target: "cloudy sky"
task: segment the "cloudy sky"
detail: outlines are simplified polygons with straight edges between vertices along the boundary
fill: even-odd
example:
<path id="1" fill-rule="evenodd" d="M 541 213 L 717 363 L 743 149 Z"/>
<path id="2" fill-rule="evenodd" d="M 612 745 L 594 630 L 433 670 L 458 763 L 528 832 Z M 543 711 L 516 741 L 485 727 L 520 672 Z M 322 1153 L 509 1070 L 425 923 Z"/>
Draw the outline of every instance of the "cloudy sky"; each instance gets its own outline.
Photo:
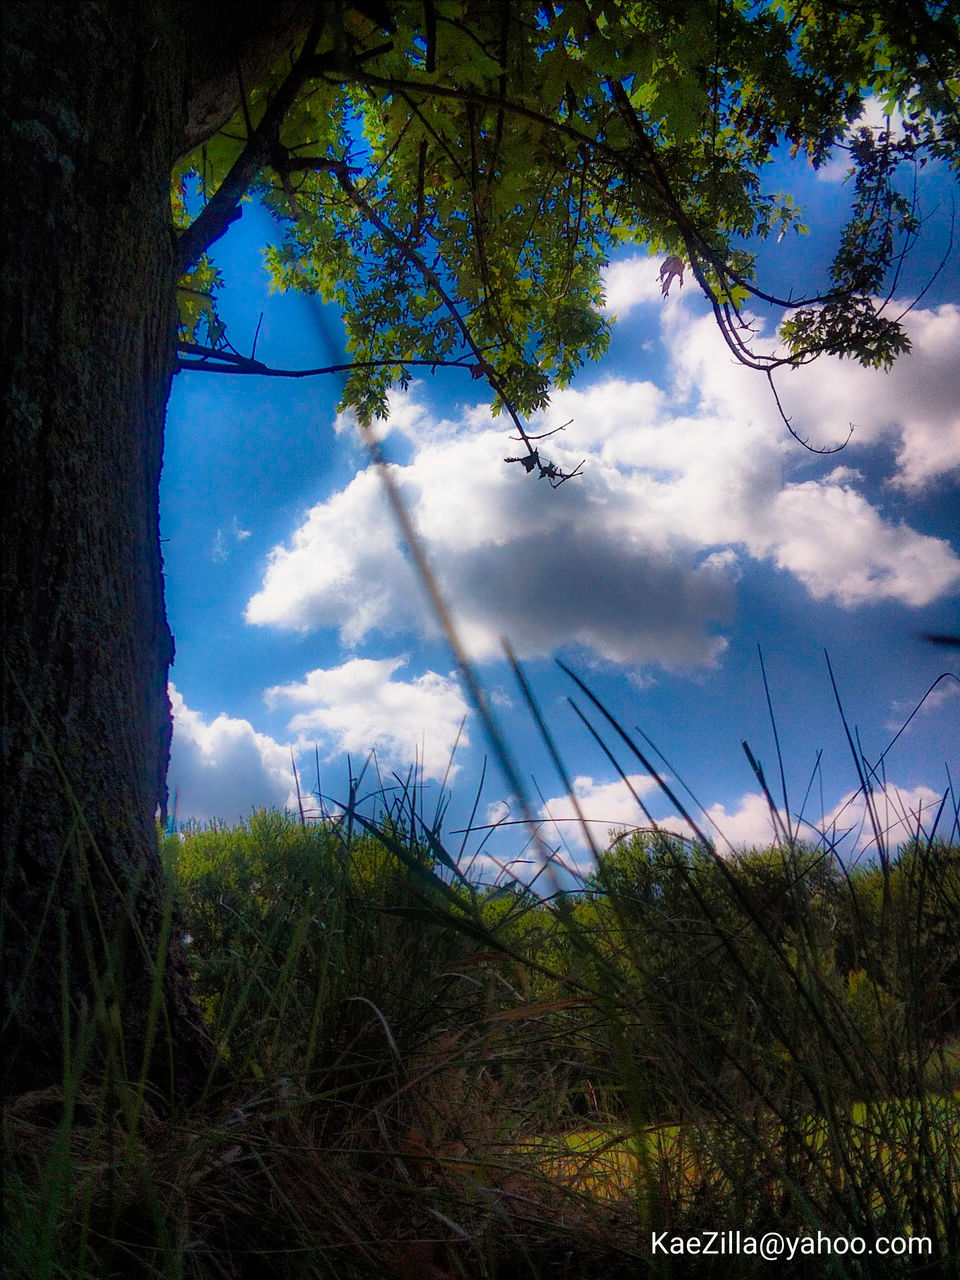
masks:
<path id="1" fill-rule="evenodd" d="M 933 173 L 924 189 L 926 232 L 898 284 L 914 348 L 887 374 L 830 359 L 780 377 L 777 390 L 797 432 L 819 446 L 851 439 L 842 452 L 819 457 L 801 448 L 781 423 L 764 378 L 734 363 L 692 281 L 661 298 L 657 262 L 640 247 L 622 252 L 607 271 L 607 311 L 618 318 L 608 356 L 555 396 L 530 433 L 561 427 L 543 453 L 583 475 L 555 490 L 504 459 L 518 451 L 503 420 L 491 418 L 479 385 L 458 371 L 439 371 L 395 395 L 380 435 L 400 494 L 519 770 L 550 849 L 585 866 L 587 842 L 503 656 L 507 637 L 541 705 L 594 836 L 645 822 L 636 797 L 661 821 L 678 821 L 646 768 L 620 743 L 615 752 L 634 795 L 568 702 L 591 708 L 553 659 L 571 666 L 648 755 L 644 734 L 662 755 L 658 766 L 717 837 L 736 845 L 770 840 L 771 816 L 740 744 L 746 740 L 780 794 L 779 769 L 759 658 L 762 653 L 783 754 L 790 817 L 843 833 L 851 857 L 868 845 L 855 770 L 826 667 L 828 653 L 847 717 L 877 775 L 878 807 L 895 840 L 904 823 L 929 822 L 960 763 L 960 681 L 942 678 L 886 755 L 882 754 L 940 675 L 958 670 L 958 654 L 926 643 L 920 634 L 960 630 L 960 275 L 956 253 L 931 283 L 950 223 L 945 183 Z M 489 756 L 476 824 L 508 819 L 483 845 L 483 859 L 509 861 L 523 849 L 519 802 L 499 770 L 365 449 L 351 423 L 335 415 L 340 383 L 180 373 L 171 400 L 161 501 L 169 610 L 178 649 L 170 684 L 176 724 L 169 782 L 179 818 L 235 820 L 261 805 L 295 805 L 291 747 L 305 792 L 321 787 L 328 805 L 346 797 L 348 767 L 391 783 L 417 765 L 431 810 L 446 789 L 453 794 L 444 827 L 458 848 Z M 262 312 L 257 357 L 279 368 L 313 367 L 337 359 L 338 319 L 307 298 L 270 294 L 261 263 L 262 244 L 277 235 L 266 212 L 251 204 L 215 254 L 227 280 L 223 311 L 234 347 L 248 352 Z M 839 164 L 817 177 L 797 165 L 783 172 L 822 234 L 762 250 L 761 267 L 777 288 L 803 291 L 823 271 L 847 191 Z M 775 338 L 772 319 L 757 315 L 758 340 Z"/>

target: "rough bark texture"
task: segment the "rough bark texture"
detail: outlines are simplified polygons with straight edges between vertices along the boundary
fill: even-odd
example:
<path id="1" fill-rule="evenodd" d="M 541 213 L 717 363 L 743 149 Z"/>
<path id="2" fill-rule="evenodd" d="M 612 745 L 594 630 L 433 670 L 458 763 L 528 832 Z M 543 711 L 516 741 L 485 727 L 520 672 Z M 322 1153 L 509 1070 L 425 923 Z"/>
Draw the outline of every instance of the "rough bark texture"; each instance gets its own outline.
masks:
<path id="1" fill-rule="evenodd" d="M 293 40 L 309 26 L 317 6 L 307 0 L 275 0 L 267 5 L 261 0 L 234 0 L 229 4 L 201 1 L 188 5 L 186 50 L 187 66 L 187 104 L 177 156 L 186 154 L 208 138 L 234 114 L 240 104 L 239 83 L 248 92 L 290 47 Z"/>
<path id="2" fill-rule="evenodd" d="M 56 3 L 20 0 L 4 7 L 3 341 L 8 368 L 2 443 L 4 492 L 2 708 L 4 1091 L 36 1087 L 63 1079 L 66 1044 L 74 1065 L 82 1065 L 86 1033 L 91 1063 L 105 1053 L 128 1079 L 140 1075 L 157 962 L 164 964 L 159 1029 L 148 1074 L 164 1094 L 191 1095 L 206 1076 L 210 1057 L 175 942 L 164 942 L 165 886 L 154 827 L 157 805 L 163 805 L 171 728 L 165 680 L 173 650 L 164 610 L 158 512 L 163 420 L 173 369 L 176 285 L 168 192 L 174 157 L 236 107 L 238 88 L 228 69 L 245 57 L 252 72 L 275 53 L 278 26 L 302 23 L 304 6 L 151 0 Z M 273 34 L 259 54 L 264 25 Z"/>
<path id="3" fill-rule="evenodd" d="M 4 15 L 6 91 L 3 341 L 12 372 L 6 393 L 3 451 L 6 509 L 2 572 L 4 632 L 4 978 L 8 1087 L 19 1088 L 61 1075 L 65 1001 L 75 1037 L 80 1026 L 107 1028 L 119 1008 L 133 1012 L 113 1048 L 126 1074 L 139 1072 L 152 963 L 158 959 L 163 893 L 153 817 L 164 790 L 170 733 L 165 677 L 173 646 L 163 607 L 157 496 L 175 320 L 168 181 L 184 93 L 174 10 L 161 4 L 14 4 Z"/>

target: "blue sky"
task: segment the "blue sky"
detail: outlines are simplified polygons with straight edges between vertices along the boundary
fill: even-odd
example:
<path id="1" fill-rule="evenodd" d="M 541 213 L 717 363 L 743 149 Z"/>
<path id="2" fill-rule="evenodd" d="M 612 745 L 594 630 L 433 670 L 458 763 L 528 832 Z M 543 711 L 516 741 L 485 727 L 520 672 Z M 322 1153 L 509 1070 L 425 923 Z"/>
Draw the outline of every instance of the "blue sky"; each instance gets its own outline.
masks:
<path id="1" fill-rule="evenodd" d="M 781 423 L 763 377 L 733 363 L 692 280 L 661 299 L 656 261 L 640 246 L 621 252 L 607 273 L 607 310 L 618 316 L 609 354 L 556 396 L 531 432 L 569 423 L 544 449 L 562 467 L 585 461 L 583 476 L 555 490 L 502 460 L 516 451 L 504 419 L 491 419 L 480 385 L 459 371 L 437 371 L 393 397 L 382 443 L 463 639 L 519 763 L 536 812 L 562 820 L 541 833 L 566 861 L 586 865 L 585 843 L 502 655 L 506 635 L 525 667 L 596 834 L 643 821 L 630 794 L 566 702 L 575 689 L 552 661 L 560 656 L 591 686 L 627 730 L 642 729 L 732 844 L 768 841 L 771 821 L 740 744 L 745 738 L 772 780 L 779 774 L 757 652 L 762 651 L 784 754 L 791 811 L 798 811 L 822 751 L 804 814 L 811 822 L 850 831 L 841 849 L 868 852 L 853 765 L 825 666 L 828 651 L 851 725 L 874 762 L 938 676 L 958 669 L 958 654 L 924 643 L 918 633 L 960 629 L 960 284 L 956 253 L 907 317 L 914 350 L 886 374 L 830 359 L 781 376 L 777 387 L 799 433 L 824 446 L 855 432 L 843 452 L 819 458 L 800 448 Z M 168 611 L 178 650 L 170 678 L 175 727 L 169 783 L 179 818 L 235 820 L 259 806 L 292 803 L 291 744 L 307 788 L 315 787 L 317 751 L 328 800 L 346 796 L 348 754 L 356 773 L 373 747 L 384 778 L 419 764 L 433 805 L 459 731 L 445 829 L 458 829 L 468 818 L 489 744 L 455 676 L 453 659 L 412 571 L 365 448 L 350 423 L 337 418 L 338 379 L 282 380 L 181 372 L 170 400 L 161 501 Z M 215 250 L 227 284 L 221 308 L 233 346 L 248 352 L 262 312 L 257 356 L 277 368 L 313 367 L 338 359 L 339 321 L 309 298 L 270 293 L 260 250 L 279 234 L 265 210 L 252 203 Z M 893 826 L 903 814 L 932 814 L 948 779 L 960 776 L 960 682 L 945 679 L 885 758 L 883 811 Z M 806 207 L 818 235 L 763 247 L 760 267 L 774 287 L 802 292 L 825 268 L 847 192 L 839 164 L 816 176 L 797 163 L 780 176 Z M 929 222 L 897 288 L 906 305 L 928 284 L 949 232 L 948 185 L 934 172 L 921 192 Z M 491 821 L 518 804 L 492 760 L 476 821 Z M 640 763 L 621 753 L 622 767 L 657 818 L 676 822 Z M 484 845 L 484 859 L 509 862 L 523 845 L 518 827 L 503 827 Z"/>

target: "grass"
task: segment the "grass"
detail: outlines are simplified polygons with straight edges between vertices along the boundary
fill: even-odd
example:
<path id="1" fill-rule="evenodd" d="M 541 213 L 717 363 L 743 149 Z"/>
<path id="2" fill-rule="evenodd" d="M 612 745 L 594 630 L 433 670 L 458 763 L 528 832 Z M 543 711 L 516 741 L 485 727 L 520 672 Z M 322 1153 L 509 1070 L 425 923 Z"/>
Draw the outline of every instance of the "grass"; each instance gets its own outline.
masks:
<path id="1" fill-rule="evenodd" d="M 828 1232 L 839 1237 L 930 1236 L 932 1256 L 781 1262 L 786 1275 L 951 1275 L 960 1250 L 960 941 L 960 849 L 931 832 L 850 868 L 827 839 L 811 846 L 785 830 L 770 848 L 723 858 L 702 832 L 687 841 L 649 824 L 600 851 L 595 872 L 567 890 L 475 884 L 443 842 L 442 811 L 426 820 L 422 792 L 413 783 L 332 817 L 259 812 L 235 828 L 191 829 L 161 842 L 176 888 L 194 987 L 226 1074 L 192 1107 L 166 1112 L 118 1052 L 99 1075 L 68 1063 L 61 1088 L 20 1095 L 4 1113 L 7 1274 L 29 1277 L 142 1277 L 194 1280 L 312 1277 L 607 1277 L 686 1273 L 650 1252 L 651 1231 Z M 753 1275 L 766 1265 L 746 1256 L 699 1262 L 697 1275 Z M 584 692 L 587 706 L 631 755 L 651 762 Z M 89 1034 L 117 1034 L 108 1015 Z"/>

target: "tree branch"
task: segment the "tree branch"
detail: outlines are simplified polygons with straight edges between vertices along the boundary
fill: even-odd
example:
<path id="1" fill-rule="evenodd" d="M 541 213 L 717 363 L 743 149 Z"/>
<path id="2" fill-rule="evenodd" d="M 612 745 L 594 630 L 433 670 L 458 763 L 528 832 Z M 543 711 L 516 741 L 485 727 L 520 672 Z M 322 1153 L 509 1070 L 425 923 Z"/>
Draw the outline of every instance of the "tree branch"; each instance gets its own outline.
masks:
<path id="1" fill-rule="evenodd" d="M 176 348 L 178 356 L 177 366 L 179 370 L 296 379 L 352 371 L 357 369 L 395 366 L 437 368 L 444 367 L 471 370 L 473 366 L 464 357 L 456 360 L 434 359 L 401 359 L 363 360 L 301 370 L 281 369 L 272 367 L 254 358 L 189 342 L 179 342 Z M 183 356 L 195 356 L 194 360 L 184 360 Z"/>
<path id="2" fill-rule="evenodd" d="M 466 323 L 436 272 L 429 265 L 394 229 L 390 227 L 365 198 L 347 172 L 342 169 L 335 173 L 341 188 L 365 219 L 396 247 L 401 254 L 413 265 L 430 287 L 434 290 L 457 325 L 464 343 L 473 354 L 478 366 L 497 394 L 501 396 L 508 413 L 529 451 L 534 452 L 518 415 L 508 400 L 496 371 L 489 365 Z"/>
<path id="3" fill-rule="evenodd" d="M 632 163 L 629 155 L 569 124 L 521 102 L 471 88 L 434 84 L 356 71 L 348 76 L 362 86 L 404 96 L 419 94 L 425 99 L 436 98 L 475 104 L 535 122 L 552 132 L 568 138 L 589 152 L 649 187 L 664 203 L 668 212 L 673 216 L 689 250 L 695 249 L 696 257 L 703 257 L 721 278 L 743 288 L 758 300 L 773 306 L 792 309 L 835 302 L 847 294 L 836 290 L 799 299 L 768 294 L 719 260 L 700 231 L 685 212 L 659 162 L 654 145 L 648 137 L 623 88 L 618 82 L 609 82 L 616 103 L 616 89 L 620 90 L 629 113 L 626 117 L 641 144 L 638 150 L 647 168 Z M 734 341 L 730 346 L 738 360 L 762 372 L 771 367 L 794 366 L 804 362 L 806 355 L 766 358 L 753 356 L 743 360 L 743 347 Z M 698 283 L 712 302 L 713 293 L 700 268 L 691 262 Z M 321 67 L 317 58 L 316 75 L 330 73 L 331 67 Z M 342 68 L 337 68 L 341 78 L 348 78 Z"/>
<path id="4" fill-rule="evenodd" d="M 477 362 L 472 368 L 476 376 L 483 375 L 501 400 L 527 450 L 527 457 L 522 460 L 527 471 L 536 469 L 541 478 L 547 478 L 553 487 L 557 487 L 567 479 L 579 474 L 582 463 L 571 473 L 563 473 L 552 463 L 543 463 L 526 430 L 516 409 L 508 397 L 502 381 L 494 368 L 488 363 L 463 317 L 437 274 L 414 248 L 394 230 L 368 202 L 353 181 L 346 167 L 342 166 L 334 171 L 341 188 L 365 219 L 396 247 L 399 252 L 414 266 L 428 285 L 434 290 L 457 325 L 464 343 Z"/>
<path id="5" fill-rule="evenodd" d="M 268 105 L 263 116 L 223 182 L 198 216 L 181 235 L 176 246 L 176 269 L 178 277 L 183 275 L 240 215 L 240 200 L 257 176 L 270 160 L 278 145 L 280 128 L 303 85 L 314 75 L 318 64 L 324 61 L 314 53 L 324 26 L 323 10 L 321 6 L 311 26 L 300 54 Z"/>
<path id="6" fill-rule="evenodd" d="M 773 370 L 767 369 L 765 373 L 780 417 L 791 435 L 803 448 L 812 453 L 823 456 L 837 453 L 844 449 L 854 433 L 854 425 L 850 423 L 846 438 L 838 445 L 818 447 L 810 444 L 808 437 L 802 437 L 793 426 L 791 420 L 786 414 L 782 404 L 773 379 Z"/>

